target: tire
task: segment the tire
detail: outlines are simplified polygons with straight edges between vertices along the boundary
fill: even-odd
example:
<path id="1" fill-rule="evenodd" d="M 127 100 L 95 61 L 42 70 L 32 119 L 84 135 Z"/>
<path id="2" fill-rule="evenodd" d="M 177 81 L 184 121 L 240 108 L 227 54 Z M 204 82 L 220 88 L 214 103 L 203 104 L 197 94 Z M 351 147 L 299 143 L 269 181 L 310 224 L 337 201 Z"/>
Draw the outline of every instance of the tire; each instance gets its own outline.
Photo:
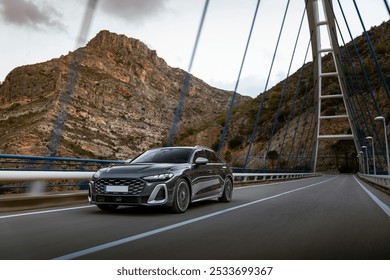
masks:
<path id="1" fill-rule="evenodd" d="M 108 204 L 98 204 L 97 207 L 103 211 L 113 211 L 118 208 L 118 205 Z"/>
<path id="2" fill-rule="evenodd" d="M 227 179 L 224 184 L 224 189 L 221 197 L 217 199 L 221 202 L 222 202 L 226 203 L 231 201 L 232 200 L 233 190 L 233 185 L 231 180 L 229 179 Z"/>
<path id="3" fill-rule="evenodd" d="M 183 213 L 187 210 L 190 202 L 190 188 L 188 182 L 184 179 L 179 179 L 175 187 L 174 192 L 173 203 L 171 207 L 171 211 L 178 214 Z"/>

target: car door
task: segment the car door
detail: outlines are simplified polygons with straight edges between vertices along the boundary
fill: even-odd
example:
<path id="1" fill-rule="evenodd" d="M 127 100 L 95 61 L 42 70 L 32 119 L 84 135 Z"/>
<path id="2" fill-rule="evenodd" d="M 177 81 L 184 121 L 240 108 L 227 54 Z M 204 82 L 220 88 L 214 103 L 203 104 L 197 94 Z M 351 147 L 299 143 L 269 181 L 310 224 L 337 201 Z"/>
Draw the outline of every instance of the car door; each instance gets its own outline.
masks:
<path id="1" fill-rule="evenodd" d="M 223 190 L 224 183 L 224 179 L 223 168 L 224 166 L 222 162 L 213 151 L 207 150 L 205 150 L 205 155 L 208 160 L 207 168 L 210 175 L 210 183 L 209 181 L 210 186 L 209 195 L 215 195 L 220 194 Z"/>
<path id="2" fill-rule="evenodd" d="M 210 167 L 210 163 L 204 164 L 196 164 L 196 160 L 199 158 L 207 158 L 204 149 L 200 149 L 195 152 L 192 161 L 191 181 L 192 189 L 192 200 L 197 200 L 209 197 L 212 193 L 213 187 L 215 184 L 215 178 L 214 172 Z"/>

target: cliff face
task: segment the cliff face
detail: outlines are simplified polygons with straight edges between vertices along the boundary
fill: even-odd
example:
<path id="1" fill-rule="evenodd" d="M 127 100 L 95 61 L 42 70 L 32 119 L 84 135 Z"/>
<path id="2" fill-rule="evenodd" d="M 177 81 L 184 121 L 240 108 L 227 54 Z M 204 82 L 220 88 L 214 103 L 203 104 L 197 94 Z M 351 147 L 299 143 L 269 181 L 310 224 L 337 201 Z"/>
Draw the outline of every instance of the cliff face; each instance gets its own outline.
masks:
<path id="1" fill-rule="evenodd" d="M 0 149 L 1 153 L 46 155 L 54 123 L 66 102 L 68 89 L 73 87 L 70 105 L 66 108 L 67 116 L 57 155 L 59 156 L 122 159 L 133 157 L 149 147 L 166 145 L 174 116 L 185 74 L 184 70 L 169 67 L 164 60 L 140 41 L 106 31 L 102 31 L 84 47 L 61 57 L 42 63 L 19 67 L 13 70 L 0 87 Z M 313 145 L 312 138 L 315 122 L 312 117 L 315 108 L 313 98 L 314 84 L 310 76 L 312 62 L 305 64 L 302 74 L 300 68 L 288 78 L 288 84 L 282 81 L 267 91 L 249 160 L 249 168 L 263 168 L 268 146 L 271 153 L 266 168 L 310 168 Z M 205 145 L 217 149 L 232 93 L 211 87 L 195 77 L 191 76 L 184 100 L 181 117 L 175 139 L 174 145 Z M 230 122 L 222 154 L 232 166 L 243 166 L 261 97 L 252 99 L 238 94 Z M 354 143 L 325 142 L 320 142 L 320 159 L 317 166 L 318 171 L 338 171 L 341 166 L 356 162 Z M 390 120 L 390 105 L 364 37 L 360 36 L 355 41 L 382 115 Z M 390 23 L 386 22 L 370 30 L 369 34 L 386 80 L 390 85 Z M 341 122 L 327 125 L 325 121 L 321 128 L 323 134 L 347 133 L 349 125 Z M 354 92 L 350 97 L 355 101 L 370 97 L 366 85 L 365 77 L 359 72 L 356 79 L 362 87 L 362 91 Z M 330 100 L 323 104 L 324 116 L 343 113 L 341 107 Z M 337 79 L 323 84 L 323 91 L 329 94 L 339 90 Z M 375 117 L 375 105 L 368 100 L 366 110 L 358 116 L 368 120 L 368 111 Z M 329 55 L 322 60 L 327 72 L 334 66 Z M 282 93 L 284 96 L 278 117 L 276 113 Z M 360 63 L 353 57 L 354 69 L 360 69 Z M 351 55 L 355 51 L 350 42 L 346 47 Z M 271 136 L 275 120 L 277 124 L 270 144 Z M 342 71 L 352 72 L 350 65 Z M 358 89 L 358 82 L 354 80 L 354 87 Z M 380 130 L 380 138 L 384 132 Z M 301 82 L 297 89 L 299 78 Z M 344 152 L 345 156 L 338 157 Z"/>
<path id="2" fill-rule="evenodd" d="M 315 84 L 309 75 L 314 64 L 310 62 L 304 66 L 301 76 L 301 69 L 290 75 L 287 83 L 283 80 L 265 93 L 264 103 L 249 160 L 249 167 L 256 168 L 263 168 L 268 146 L 270 151 L 276 156 L 276 160 L 269 158 L 267 162 L 266 168 L 275 168 L 278 161 L 278 168 L 299 169 L 311 167 L 312 163 L 313 140 L 315 121 L 312 117 L 313 112 L 316 108 L 313 95 Z M 351 110 L 355 110 L 351 121 L 355 122 L 354 118 L 358 119 L 361 139 L 373 133 L 372 124 L 368 121 L 379 114 L 371 96 L 370 89 L 375 98 L 381 115 L 390 121 L 390 103 L 365 37 L 363 35 L 354 39 L 360 58 L 359 62 L 355 49 L 351 41 L 341 48 L 345 60 L 348 60 L 347 49 L 352 61 L 353 69 L 350 63 L 343 64 L 343 68 L 339 73 L 345 73 L 347 79 L 351 80 L 348 86 L 348 97 L 351 102 Z M 248 147 L 261 98 L 259 96 L 235 108 L 229 127 L 227 138 L 226 158 L 230 158 L 232 166 L 242 166 Z M 357 166 L 356 151 L 353 141 L 341 141 L 321 140 L 319 144 L 319 160 L 317 164 L 317 171 L 356 171 Z M 390 86 L 390 20 L 372 28 L 368 33 L 381 68 L 386 83 Z M 348 121 L 340 119 L 336 121 L 322 120 L 320 135 L 350 134 Z M 322 102 L 322 116 L 345 114 L 345 107 L 341 105 L 339 100 L 329 99 Z M 338 78 L 323 79 L 322 90 L 323 95 L 340 93 Z M 323 72 L 334 72 L 334 61 L 329 53 L 323 59 Z M 382 126 L 377 124 L 378 138 L 384 139 Z M 276 116 L 280 98 L 284 94 L 283 101 L 280 106 L 280 114 Z M 276 128 L 270 144 L 269 142 L 276 119 Z M 361 63 L 364 67 L 367 77 L 363 74 Z M 387 121 L 388 129 L 390 129 L 390 122 Z M 381 155 L 382 166 L 385 166 Z M 376 148 L 380 147 L 377 141 Z"/>
<path id="3" fill-rule="evenodd" d="M 71 95 L 70 104 L 66 109 L 67 115 L 64 130 L 56 155 L 63 156 L 103 158 L 125 158 L 132 157 L 144 150 L 154 146 L 160 146 L 166 143 L 175 112 L 185 73 L 182 69 L 170 67 L 141 41 L 106 31 L 102 31 L 84 47 L 59 58 L 39 64 L 18 67 L 9 74 L 0 88 L 0 149 L 3 153 L 48 155 L 47 147 L 54 123 L 63 106 L 65 93 L 69 88 L 71 74 L 75 79 L 74 88 Z M 217 115 L 226 110 L 232 93 L 211 87 L 196 77 L 191 76 L 185 98 L 178 130 L 178 134 L 201 126 L 213 120 Z M 237 104 L 242 103 L 247 97 L 237 96 Z M 211 144 L 206 141 L 192 144 Z M 80 63 L 74 68 L 75 61 Z"/>

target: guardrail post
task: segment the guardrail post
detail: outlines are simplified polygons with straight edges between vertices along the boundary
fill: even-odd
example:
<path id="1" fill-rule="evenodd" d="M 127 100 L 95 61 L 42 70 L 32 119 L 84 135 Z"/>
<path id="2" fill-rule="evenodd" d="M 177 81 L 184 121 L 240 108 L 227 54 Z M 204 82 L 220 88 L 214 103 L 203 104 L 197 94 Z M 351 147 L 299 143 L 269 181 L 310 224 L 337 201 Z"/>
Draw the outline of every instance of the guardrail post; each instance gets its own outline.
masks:
<path id="1" fill-rule="evenodd" d="M 38 195 L 44 193 L 46 190 L 46 183 L 43 181 L 34 181 L 31 183 L 31 187 L 29 193 L 31 195 Z"/>

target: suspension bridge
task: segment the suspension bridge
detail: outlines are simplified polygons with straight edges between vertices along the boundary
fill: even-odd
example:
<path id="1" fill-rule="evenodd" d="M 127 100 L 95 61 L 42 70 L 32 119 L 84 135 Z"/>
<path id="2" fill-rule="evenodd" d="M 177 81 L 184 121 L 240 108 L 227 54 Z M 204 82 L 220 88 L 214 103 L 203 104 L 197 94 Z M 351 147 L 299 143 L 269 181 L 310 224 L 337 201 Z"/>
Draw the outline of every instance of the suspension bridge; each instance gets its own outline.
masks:
<path id="1" fill-rule="evenodd" d="M 269 80 L 273 69 L 290 4 L 289 0 L 285 4 L 284 14 L 265 86 L 260 96 L 242 166 L 235 169 L 235 179 L 242 186 L 236 189 L 233 204 L 227 208 L 213 203 L 204 203 L 193 206 L 190 216 L 183 216 L 174 221 L 170 218 L 162 219 L 160 211 L 129 208 L 115 214 L 97 213 L 87 205 L 32 211 L 15 211 L 0 216 L 0 259 L 119 259 L 163 259 L 167 258 L 190 259 L 208 258 L 215 259 L 388 259 L 390 255 L 390 200 L 388 194 L 390 187 L 389 141 L 386 120 L 390 115 L 390 93 L 386 74 L 380 60 L 381 48 L 373 44 L 357 2 L 353 2 L 361 27 L 370 62 L 364 61 L 350 30 L 341 0 L 306 0 L 292 56 L 281 91 L 278 95 L 275 118 L 270 120 L 268 143 L 260 168 L 254 171 L 250 165 L 256 157 L 253 151 L 260 121 L 269 104 Z M 75 71 L 70 71 L 61 101 L 61 109 L 56 119 L 48 145 L 49 155 L 40 156 L 0 155 L 4 168 L 0 172 L 0 181 L 88 180 L 95 169 L 108 164 L 120 164 L 124 161 L 106 161 L 55 157 L 67 118 L 67 109 L 72 103 L 72 97 L 78 73 L 78 63 L 83 54 L 79 52 L 74 58 Z M 325 175 L 318 172 L 317 167 L 322 158 L 321 147 L 328 146 L 332 143 L 340 146 L 339 154 L 351 147 L 350 157 L 357 165 L 356 175 Z M 206 19 L 209 4 L 206 0 L 186 75 L 183 81 L 169 135 L 168 145 L 175 145 L 174 141 L 191 77 L 191 72 Z M 261 9 L 261 1 L 257 0 L 240 67 L 223 128 L 218 139 L 218 152 L 227 151 L 226 142 L 235 101 L 258 13 Z M 292 63 L 305 19 L 308 23 L 310 36 L 293 95 L 286 106 L 286 95 Z M 86 40 L 98 0 L 89 0 L 79 36 L 80 45 Z M 281 145 L 276 149 L 274 143 L 282 116 L 284 120 Z M 104 227 L 116 229 L 95 235 L 103 220 Z M 252 183 L 271 179 L 278 180 L 265 185 Z M 266 168 L 271 160 L 276 161 L 273 171 Z M 384 0 L 382 8 L 390 14 L 389 4 Z M 299 177 L 304 179 L 284 182 L 291 177 Z M 307 166 L 304 170 L 295 171 L 297 166 Z M 312 63 L 307 61 L 311 50 Z M 277 157 L 270 158 L 274 150 Z M 56 242 L 59 238 L 67 242 Z M 330 83 L 337 86 L 328 87 Z"/>

